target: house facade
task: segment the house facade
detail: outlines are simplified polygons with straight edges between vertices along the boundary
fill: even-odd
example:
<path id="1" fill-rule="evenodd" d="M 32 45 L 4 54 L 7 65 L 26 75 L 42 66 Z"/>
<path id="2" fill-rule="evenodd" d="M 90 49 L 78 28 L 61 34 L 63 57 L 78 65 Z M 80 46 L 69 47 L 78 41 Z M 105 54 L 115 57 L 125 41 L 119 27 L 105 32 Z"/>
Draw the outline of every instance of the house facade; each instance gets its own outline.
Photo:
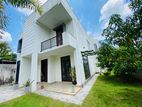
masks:
<path id="1" fill-rule="evenodd" d="M 77 85 L 80 86 L 84 84 L 86 80 L 88 80 L 98 69 L 96 66 L 96 56 L 93 55 L 91 56 L 82 55 L 83 52 L 90 51 L 94 52 L 96 47 L 95 43 L 96 43 L 93 37 L 87 35 L 87 34 L 81 25 L 68 4 L 67 0 L 49 0 L 42 6 L 43 10 L 43 14 L 41 16 L 37 14 L 39 13 L 34 12 L 26 19 L 23 31 L 19 40 L 18 47 L 17 62 L 17 66 L 16 83 L 18 83 L 20 87 L 21 86 L 29 79 L 33 82 L 31 88 L 33 92 L 37 89 L 37 83 L 44 82 L 50 83 L 57 82 L 71 82 L 72 80 L 70 74 L 70 70 L 71 68 L 75 68 Z"/>

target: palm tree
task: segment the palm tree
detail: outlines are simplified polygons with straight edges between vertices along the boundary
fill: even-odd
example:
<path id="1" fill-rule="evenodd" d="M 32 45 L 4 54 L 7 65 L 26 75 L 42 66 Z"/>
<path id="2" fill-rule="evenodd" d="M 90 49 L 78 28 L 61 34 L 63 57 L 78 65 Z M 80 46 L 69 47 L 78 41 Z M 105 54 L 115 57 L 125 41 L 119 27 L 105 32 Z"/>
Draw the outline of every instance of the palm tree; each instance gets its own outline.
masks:
<path id="1" fill-rule="evenodd" d="M 7 24 L 7 20 L 8 18 L 5 12 L 5 6 L 9 4 L 10 4 L 16 7 L 28 8 L 36 11 L 41 15 L 42 13 L 41 4 L 39 0 L 0 0 L 0 29 L 6 30 L 5 29 Z"/>

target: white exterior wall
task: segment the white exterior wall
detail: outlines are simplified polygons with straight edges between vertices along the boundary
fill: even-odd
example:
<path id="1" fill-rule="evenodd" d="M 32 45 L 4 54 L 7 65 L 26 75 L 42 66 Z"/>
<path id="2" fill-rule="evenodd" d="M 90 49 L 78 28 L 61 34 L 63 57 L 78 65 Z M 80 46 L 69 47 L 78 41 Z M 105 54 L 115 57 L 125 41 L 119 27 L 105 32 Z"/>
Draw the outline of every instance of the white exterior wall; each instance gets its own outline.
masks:
<path id="1" fill-rule="evenodd" d="M 95 72 L 99 72 L 100 71 L 98 67 L 97 66 L 97 62 L 96 55 L 92 56 L 89 56 L 88 58 L 90 70 L 91 76 L 95 74 Z"/>
<path id="2" fill-rule="evenodd" d="M 57 34 L 52 30 L 50 30 L 46 27 L 42 25 L 37 24 L 37 19 L 40 17 L 37 12 L 36 14 L 35 12 L 33 13 L 29 16 L 25 22 L 24 28 L 23 31 L 21 38 L 23 38 L 22 52 L 21 55 L 24 56 L 28 55 L 34 52 L 36 52 L 32 49 L 36 47 L 36 49 L 35 49 L 37 53 L 40 52 L 41 48 L 41 42 L 42 42 L 49 39 L 50 38 L 54 37 Z M 43 10 L 47 10 L 46 11 L 50 9 L 50 8 L 58 3 L 58 0 L 54 0 L 54 2 L 51 1 L 53 0 L 49 0 L 47 4 L 46 2 L 44 6 L 43 4 Z M 65 32 L 67 32 L 71 34 L 72 35 L 74 35 L 73 22 L 71 21 L 66 23 L 66 27 Z"/>
<path id="3" fill-rule="evenodd" d="M 32 91 L 36 91 L 37 86 L 35 85 L 37 85 L 37 81 L 38 69 L 38 54 L 34 53 L 33 52 L 31 59 L 32 57 L 31 62 L 31 66 L 30 79 L 31 83 L 32 81 L 31 89 Z"/>
<path id="4" fill-rule="evenodd" d="M 39 61 L 37 62 L 39 62 L 38 66 L 39 68 L 40 67 L 39 69 L 38 67 L 38 77 L 37 76 L 38 80 L 36 81 L 40 82 L 41 80 L 40 76 L 41 78 L 41 61 L 41 60 L 46 59 L 48 59 L 48 66 L 47 64 L 48 68 L 48 75 L 47 73 L 48 79 L 48 83 L 59 82 L 63 81 L 62 80 L 61 69 L 61 57 L 68 56 L 70 56 L 71 66 L 71 67 L 75 67 L 74 60 L 74 58 L 73 53 L 66 53 L 66 54 L 55 56 L 47 56 L 46 58 L 46 56 L 41 59 L 39 59 Z"/>
<path id="5" fill-rule="evenodd" d="M 55 60 L 56 62 L 55 57 L 51 56 L 52 57 L 48 58 L 48 83 L 56 82 L 54 81 L 55 79 L 55 75 L 56 69 L 55 62 L 56 64 Z"/>
<path id="6" fill-rule="evenodd" d="M 31 59 L 29 58 L 21 58 L 20 65 L 19 79 L 19 86 L 23 86 L 23 83 L 24 85 L 26 81 L 30 79 L 31 67 Z"/>
<path id="7" fill-rule="evenodd" d="M 26 20 L 24 28 L 25 28 L 23 33 L 22 34 L 23 41 L 22 46 L 22 51 L 21 55 L 23 56 L 31 54 L 36 51 L 36 52 L 40 52 L 40 47 L 41 49 L 40 45 L 41 47 L 41 42 L 42 42 L 50 38 L 50 35 L 48 29 L 47 29 L 43 27 L 38 25 L 36 22 L 37 16 L 38 18 L 37 14 L 32 14 L 32 16 L 31 16 Z"/>
<path id="8" fill-rule="evenodd" d="M 85 77 L 83 63 L 81 52 L 82 51 L 90 50 L 94 50 L 94 42 L 92 38 L 90 39 L 79 22 L 76 17 L 73 13 L 66 0 L 48 0 L 43 6 L 43 10 L 44 10 L 43 14 L 57 4 L 57 3 L 62 2 L 63 5 L 72 18 L 72 20 L 68 22 L 64 23 L 66 24 L 66 28 L 63 34 L 63 36 L 65 39 L 65 45 L 69 45 L 75 48 L 75 49 L 72 53 L 55 56 L 51 55 L 46 57 L 42 57 L 45 59 L 48 59 L 48 81 L 49 83 L 57 81 L 62 81 L 61 74 L 61 66 L 60 57 L 63 56 L 70 55 L 71 57 L 71 66 L 76 68 L 77 83 L 78 85 L 82 85 L 85 81 Z M 41 61 L 42 59 L 38 56 L 41 50 L 41 42 L 42 42 L 49 39 L 50 38 L 54 37 L 56 34 L 53 30 L 49 29 L 43 25 L 37 23 L 37 19 L 40 17 L 37 13 L 33 12 L 27 19 L 24 26 L 23 32 L 21 36 L 23 40 L 22 47 L 22 53 L 18 55 L 18 59 L 16 60 L 21 60 L 20 74 L 19 78 L 19 83 L 22 84 L 29 78 L 34 81 L 32 89 L 35 90 L 36 84 L 36 82 L 40 82 L 41 68 Z M 93 75 L 97 69 L 95 65 L 96 62 L 93 62 L 93 58 L 96 61 L 94 57 L 91 59 L 90 57 L 89 61 L 89 65 L 91 70 L 91 75 Z M 26 56 L 30 56 L 31 60 L 23 58 Z M 69 36 L 67 35 L 71 36 L 68 40 L 65 36 Z M 88 45 L 88 41 L 89 43 L 91 45 Z M 23 71 L 27 71 L 26 73 Z"/>
<path id="9" fill-rule="evenodd" d="M 61 74 L 61 65 L 60 67 L 61 64 L 60 57 L 55 57 L 55 61 L 54 59 L 55 63 L 56 67 L 55 65 L 55 70 L 54 79 L 55 77 L 54 83 L 56 81 L 61 82 L 62 81 Z M 52 70 L 51 71 L 52 73 Z"/>

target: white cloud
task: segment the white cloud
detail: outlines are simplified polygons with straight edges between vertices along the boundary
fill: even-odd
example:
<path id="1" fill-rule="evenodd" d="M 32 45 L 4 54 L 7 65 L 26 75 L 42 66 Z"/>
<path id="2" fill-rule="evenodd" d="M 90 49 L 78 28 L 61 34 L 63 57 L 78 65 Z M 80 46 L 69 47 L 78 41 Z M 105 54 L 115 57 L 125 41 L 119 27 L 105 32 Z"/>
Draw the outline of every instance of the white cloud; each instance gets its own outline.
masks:
<path id="1" fill-rule="evenodd" d="M 17 10 L 25 15 L 29 16 L 32 12 L 33 11 L 27 8 L 17 8 Z"/>
<path id="2" fill-rule="evenodd" d="M 128 8 L 129 3 L 126 3 L 125 0 L 108 0 L 104 5 L 101 10 L 101 14 L 100 21 L 101 22 L 103 27 L 101 28 L 105 28 L 108 24 L 109 18 L 112 16 L 110 15 L 116 14 L 120 14 L 123 19 L 124 19 L 133 12 L 129 9 L 129 6 Z"/>
<path id="3" fill-rule="evenodd" d="M 40 0 L 41 4 L 43 4 L 48 0 Z"/>
<path id="4" fill-rule="evenodd" d="M 95 39 L 99 41 L 104 40 L 106 40 L 104 39 L 106 38 L 101 35 L 97 36 L 95 36 Z"/>
<path id="5" fill-rule="evenodd" d="M 34 11 L 27 8 L 17 8 L 17 10 L 25 15 L 29 16 L 29 15 Z M 47 0 L 39 0 L 41 4 L 41 5 L 45 3 Z"/>
<path id="6" fill-rule="evenodd" d="M 1 30 L 0 31 L 0 42 L 11 42 L 12 40 L 11 34 L 5 31 Z"/>
<path id="7" fill-rule="evenodd" d="M 99 34 L 99 35 L 91 32 L 89 31 L 86 33 L 90 36 L 93 36 L 95 40 L 100 41 L 105 39 L 105 37 L 103 37 L 103 36 Z"/>

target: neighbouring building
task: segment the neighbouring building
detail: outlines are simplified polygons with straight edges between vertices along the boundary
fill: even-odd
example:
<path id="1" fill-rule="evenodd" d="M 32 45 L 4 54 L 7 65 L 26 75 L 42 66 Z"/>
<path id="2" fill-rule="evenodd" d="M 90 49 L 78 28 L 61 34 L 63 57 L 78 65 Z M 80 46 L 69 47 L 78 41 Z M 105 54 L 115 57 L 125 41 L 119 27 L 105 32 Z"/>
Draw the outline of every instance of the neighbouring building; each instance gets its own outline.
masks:
<path id="1" fill-rule="evenodd" d="M 53 82 L 72 82 L 69 70 L 73 67 L 75 68 L 76 74 L 77 85 L 80 86 L 84 84 L 95 72 L 99 70 L 96 66 L 96 61 L 97 63 L 96 56 L 94 55 L 88 56 L 87 53 L 93 53 L 96 49 L 97 48 L 96 43 L 93 37 L 87 35 L 87 34 L 74 14 L 71 9 L 67 1 L 68 0 L 49 0 L 42 6 L 43 8 L 43 13 L 41 16 L 37 14 L 39 13 L 34 12 L 26 19 L 23 31 L 20 37 L 18 45 L 17 65 L 16 82 L 20 85 L 18 86 L 22 86 L 29 78 L 33 82 L 31 87 L 32 91 L 35 91 L 37 87 L 37 83 L 42 82 L 52 83 Z"/>

